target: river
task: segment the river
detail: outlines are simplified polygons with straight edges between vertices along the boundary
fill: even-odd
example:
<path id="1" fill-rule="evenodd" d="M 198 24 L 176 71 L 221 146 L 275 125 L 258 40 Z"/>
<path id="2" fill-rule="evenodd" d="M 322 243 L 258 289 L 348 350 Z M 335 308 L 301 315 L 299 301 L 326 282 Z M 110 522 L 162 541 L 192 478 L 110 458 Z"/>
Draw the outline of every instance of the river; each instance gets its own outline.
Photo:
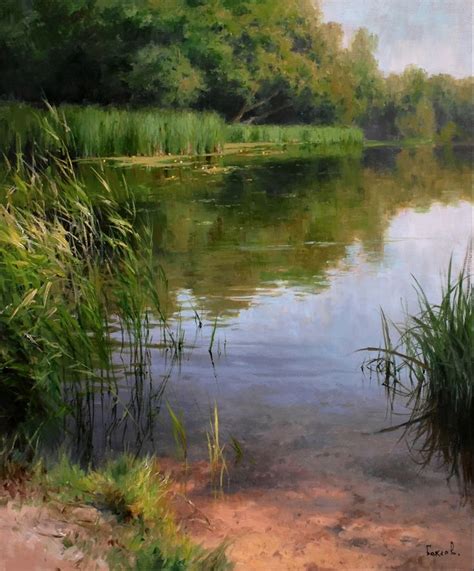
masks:
<path id="1" fill-rule="evenodd" d="M 395 322 L 403 321 L 407 311 L 417 311 L 414 276 L 432 301 L 437 301 L 451 256 L 456 269 L 462 264 L 471 238 L 471 149 L 440 151 L 422 147 L 409 149 L 373 148 L 352 156 L 318 156 L 309 151 L 228 157 L 218 161 L 160 168 L 105 167 L 110 178 L 123 176 L 139 198 L 139 214 L 151 229 L 155 259 L 163 268 L 168 285 L 159 284 L 170 329 L 185 345 L 178 360 L 158 346 L 161 334 L 157 329 L 150 351 L 150 373 L 138 399 L 133 377 L 121 383 L 119 411 L 110 422 L 110 411 L 97 403 L 89 443 L 100 457 L 109 450 L 177 455 L 164 400 L 181 416 L 186 429 L 190 459 L 202 466 L 207 456 L 206 434 L 215 402 L 219 412 L 221 444 L 225 444 L 229 467 L 225 500 L 211 502 L 208 485 L 196 486 L 193 499 L 215 523 L 212 530 L 189 522 L 189 532 L 210 546 L 227 535 L 234 539 L 231 553 L 241 569 L 280 569 L 421 568 L 434 565 L 425 545 L 455 544 L 456 556 L 436 568 L 471 568 L 470 521 L 467 507 L 461 506 L 455 481 L 446 482 L 446 467 L 434 464 L 421 471 L 399 432 L 376 434 L 377 430 L 403 421 L 403 416 L 390 417 L 384 390 L 360 368 L 366 355 L 356 350 L 381 343 L 380 308 Z M 232 438 L 243 448 L 242 459 L 233 467 Z"/>

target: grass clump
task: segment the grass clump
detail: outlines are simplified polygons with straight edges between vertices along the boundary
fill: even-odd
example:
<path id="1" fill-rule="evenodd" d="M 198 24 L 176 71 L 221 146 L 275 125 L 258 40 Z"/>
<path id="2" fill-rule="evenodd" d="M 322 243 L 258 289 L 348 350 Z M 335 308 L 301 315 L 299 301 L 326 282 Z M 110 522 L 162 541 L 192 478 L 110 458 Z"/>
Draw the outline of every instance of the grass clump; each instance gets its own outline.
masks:
<path id="1" fill-rule="evenodd" d="M 412 443 L 411 448 L 421 453 L 421 463 L 426 465 L 437 455 L 450 467 L 450 474 L 460 481 L 466 497 L 470 495 L 473 479 L 473 461 L 474 443 L 472 425 L 474 414 L 473 348 L 474 344 L 474 318 L 471 280 L 466 263 L 458 275 L 453 277 L 451 262 L 439 304 L 430 303 L 421 286 L 416 284 L 419 308 L 418 314 L 409 317 L 405 325 L 397 326 L 388 322 L 386 316 L 382 313 L 384 348 L 366 348 L 372 351 L 378 351 L 378 356 L 368 361 L 368 368 L 376 371 L 387 391 L 392 407 L 397 399 L 401 399 L 411 410 L 409 420 L 396 428 L 404 428 Z M 398 335 L 398 339 L 394 344 L 389 330 L 392 326 Z"/>
<path id="2" fill-rule="evenodd" d="M 40 153 L 50 152 L 56 149 L 58 144 L 58 133 L 64 142 L 70 155 L 77 158 L 142 155 L 147 156 L 170 154 L 202 155 L 218 151 L 223 147 L 225 140 L 225 125 L 222 119 L 215 113 L 153 109 L 143 109 L 139 110 L 109 107 L 63 105 L 56 108 L 34 108 L 25 104 L 0 104 L 0 149 L 4 154 L 11 155 L 15 153 L 31 154 L 35 150 Z"/>
<path id="3" fill-rule="evenodd" d="M 55 500 L 68 505 L 90 505 L 105 513 L 112 513 L 120 524 L 114 529 L 118 539 L 108 553 L 108 559 L 111 569 L 123 570 L 202 571 L 223 571 L 232 568 L 225 555 L 225 546 L 209 551 L 194 544 L 179 530 L 170 509 L 170 481 L 159 469 L 157 462 L 151 458 L 139 460 L 125 455 L 105 464 L 103 468 L 96 470 L 83 470 L 63 456 L 50 470 L 36 469 L 36 481 L 48 501 Z"/>
<path id="4" fill-rule="evenodd" d="M 232 143 L 264 143 L 287 144 L 293 143 L 311 145 L 322 146 L 338 144 L 339 145 L 362 145 L 364 141 L 363 133 L 359 128 L 341 127 L 326 127 L 306 125 L 294 125 L 290 126 L 270 125 L 251 125 L 240 124 L 227 126 L 227 142 Z"/>

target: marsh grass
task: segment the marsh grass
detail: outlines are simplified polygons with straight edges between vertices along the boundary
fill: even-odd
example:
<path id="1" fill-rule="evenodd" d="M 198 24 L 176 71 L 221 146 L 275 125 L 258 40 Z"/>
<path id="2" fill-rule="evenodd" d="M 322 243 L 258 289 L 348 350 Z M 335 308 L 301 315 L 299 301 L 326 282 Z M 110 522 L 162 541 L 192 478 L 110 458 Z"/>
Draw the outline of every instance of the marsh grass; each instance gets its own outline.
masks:
<path id="1" fill-rule="evenodd" d="M 376 373 L 386 390 L 392 409 L 399 399 L 411 409 L 409 421 L 390 429 L 403 428 L 412 449 L 419 456 L 422 465 L 426 465 L 438 455 L 450 469 L 450 476 L 455 476 L 461 484 L 464 496 L 468 497 L 472 488 L 474 443 L 472 425 L 474 414 L 473 350 L 474 344 L 474 330 L 472 286 L 469 270 L 470 252 L 464 267 L 455 278 L 450 264 L 440 303 L 434 304 L 430 303 L 420 284 L 416 282 L 419 310 L 417 314 L 409 317 L 404 325 L 396 326 L 382 313 L 384 344 L 382 348 L 369 347 L 364 350 L 378 351 L 378 356 L 366 362 L 367 367 Z M 391 331 L 392 327 L 398 336 L 398 340 L 393 343 Z"/>
<path id="2" fill-rule="evenodd" d="M 42 108 L 34 108 L 25 104 L 10 103 L 0 105 L 0 150 L 9 156 L 20 153 L 30 156 L 35 153 L 40 154 L 56 151 L 60 142 L 64 142 L 70 156 L 83 158 L 92 157 L 130 156 L 135 155 L 150 156 L 170 154 L 175 155 L 203 155 L 221 150 L 225 141 L 225 123 L 217 114 L 155 109 L 121 109 L 109 107 L 63 105 L 56 108 L 47 105 Z"/>
<path id="3" fill-rule="evenodd" d="M 135 203 L 127 188 L 115 188 L 97 171 L 95 191 L 91 194 L 76 173 L 66 153 L 64 160 L 51 154 L 40 171 L 20 158 L 10 169 L 8 182 L 2 190 L 3 203 L 0 208 L 0 418 L 3 435 L 0 444 L 0 476 L 18 480 L 22 474 L 31 474 L 32 463 L 41 453 L 39 444 L 46 429 L 53 423 L 56 428 L 72 416 L 76 436 L 92 448 L 92 426 L 98 403 L 107 408 L 113 420 L 115 409 L 122 408 L 121 418 L 112 423 L 111 431 L 132 422 L 143 444 L 141 417 L 151 397 L 150 343 L 152 322 L 158 320 L 165 336 L 166 327 L 156 287 L 157 272 L 152 260 L 149 235 L 137 222 Z M 124 455 L 96 469 L 92 469 L 89 455 L 81 458 L 83 468 L 64 457 L 47 471 L 43 460 L 36 466 L 35 479 L 47 501 L 56 499 L 70 506 L 86 504 L 117 517 L 120 540 L 107 552 L 112 569 L 194 569 L 204 571 L 230 569 L 223 545 L 210 552 L 196 546 L 180 532 L 171 515 L 168 494 L 170 481 L 160 472 L 156 461 Z M 186 432 L 175 414 L 174 432 L 187 459 Z M 129 404 L 123 403 L 120 396 L 124 376 L 131 376 L 133 388 Z M 159 400 L 163 399 L 163 383 L 157 390 Z"/>
<path id="4" fill-rule="evenodd" d="M 225 445 L 221 444 L 219 413 L 216 402 L 211 412 L 210 424 L 210 428 L 207 434 L 207 441 L 211 480 L 211 486 L 216 493 L 223 490 L 224 482 L 224 476 L 229 474 L 225 453 Z"/>
<path id="5" fill-rule="evenodd" d="M 167 402 L 167 408 L 171 419 L 173 436 L 175 440 L 175 444 L 182 455 L 185 466 L 187 469 L 188 448 L 187 433 L 184 424 L 183 416 L 179 414 L 175 413 L 171 406 Z"/>
<path id="6" fill-rule="evenodd" d="M 364 141 L 363 133 L 359 128 L 341 127 L 326 127 L 307 125 L 292 125 L 288 126 L 272 125 L 250 125 L 241 124 L 237 125 L 228 125 L 226 139 L 228 143 L 263 143 L 290 144 L 294 143 L 313 146 L 346 145 L 362 145 Z"/>
<path id="7" fill-rule="evenodd" d="M 85 407 L 94 410 L 94 396 L 101 391 L 118 395 L 113 359 L 117 349 L 115 327 L 121 331 L 121 352 L 129 358 L 125 371 L 134 374 L 138 400 L 141 385 L 150 373 L 150 311 L 165 328 L 156 286 L 158 273 L 152 263 L 149 237 L 139 229 L 133 197 L 126 187 L 116 190 L 97 172 L 97 186 L 94 195 L 89 194 L 83 182 L 76 174 L 70 160 L 49 156 L 49 167 L 40 171 L 21 160 L 11 166 L 8 181 L 2 190 L 3 203 L 0 207 L 0 389 L 1 396 L 0 423 L 5 430 L 17 430 L 20 425 L 30 435 L 72 412 L 80 417 Z"/>
<path id="8" fill-rule="evenodd" d="M 217 330 L 218 319 L 216 315 L 212 328 L 208 351 L 212 358 L 214 344 L 215 340 L 215 337 Z"/>
<path id="9" fill-rule="evenodd" d="M 48 106 L 34 107 L 21 103 L 0 103 L 0 151 L 8 156 L 24 155 L 29 158 L 48 153 L 58 153 L 65 148 L 70 156 L 77 158 L 132 156 L 203 155 L 222 151 L 226 143 L 253 143 L 298 144 L 325 148 L 337 145 L 345 147 L 359 146 L 365 141 L 361 129 L 348 127 L 326 127 L 306 125 L 227 125 L 217 114 L 208 112 L 177 111 L 157 109 L 132 109 L 108 107 L 63 105 L 58 107 Z"/>

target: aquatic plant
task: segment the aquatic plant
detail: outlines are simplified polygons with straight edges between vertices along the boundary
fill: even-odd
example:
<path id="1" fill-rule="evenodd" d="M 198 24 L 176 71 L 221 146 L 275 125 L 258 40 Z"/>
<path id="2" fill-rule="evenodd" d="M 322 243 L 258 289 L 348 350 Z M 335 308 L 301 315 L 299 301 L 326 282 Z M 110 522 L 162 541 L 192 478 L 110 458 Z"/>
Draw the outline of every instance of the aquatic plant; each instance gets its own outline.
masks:
<path id="1" fill-rule="evenodd" d="M 221 446 L 220 439 L 220 432 L 219 415 L 217 403 L 215 403 L 211 413 L 210 425 L 210 429 L 207 433 L 207 440 L 209 460 L 211 475 L 211 485 L 215 491 L 218 489 L 222 490 L 224 482 L 224 475 L 229 473 L 224 452 L 225 448 L 225 444 Z"/>
<path id="2" fill-rule="evenodd" d="M 60 141 L 64 142 L 69 154 L 74 157 L 103 157 L 139 155 L 151 156 L 169 154 L 201 155 L 221 150 L 225 141 L 225 125 L 222 119 L 214 113 L 152 109 L 122 109 L 110 107 L 64 105 L 54 108 L 48 105 L 44 108 L 34 108 L 25 104 L 0 104 L 0 150 L 5 154 L 23 153 L 29 155 L 35 152 L 42 154 L 56 150 Z"/>
<path id="3" fill-rule="evenodd" d="M 236 124 L 227 126 L 227 142 L 234 143 L 268 143 L 289 144 L 296 143 L 300 144 L 324 146 L 337 144 L 342 145 L 361 145 L 365 139 L 362 130 L 357 128 L 345 127 L 328 127 L 305 125 L 291 125 L 287 126 L 275 125 L 256 125 Z"/>
<path id="4" fill-rule="evenodd" d="M 208 351 L 212 358 L 212 356 L 214 343 L 215 339 L 215 335 L 217 330 L 217 322 L 218 320 L 216 316 L 212 329 L 210 340 L 209 344 Z"/>
<path id="5" fill-rule="evenodd" d="M 182 415 L 177 415 L 173 410 L 171 406 L 167 403 L 168 411 L 171 419 L 173 436 L 174 437 L 177 448 L 181 451 L 185 465 L 187 467 L 188 448 L 187 435 L 183 420 Z"/>
<path id="6" fill-rule="evenodd" d="M 409 421 L 390 429 L 404 428 L 412 450 L 421 454 L 421 464 L 426 465 L 437 455 L 450 467 L 450 476 L 458 477 L 467 498 L 473 479 L 473 457 L 474 445 L 472 429 L 474 414 L 473 350 L 474 344 L 474 321 L 472 284 L 468 268 L 469 255 L 463 268 L 454 279 L 450 263 L 440 302 L 436 304 L 430 303 L 420 284 L 416 281 L 419 309 L 418 314 L 410 316 L 404 325 L 398 326 L 388 321 L 387 317 L 382 313 L 384 344 L 382 348 L 369 347 L 364 350 L 379 352 L 377 357 L 368 360 L 366 364 L 370 370 L 375 371 L 386 389 L 392 408 L 397 400 L 401 399 L 410 409 Z M 395 344 L 392 340 L 391 327 L 399 335 Z"/>
<path id="7" fill-rule="evenodd" d="M 121 352 L 130 356 L 129 366 L 140 380 L 147 374 L 149 332 L 150 328 L 148 313 L 151 309 L 163 321 L 156 286 L 157 274 L 149 256 L 149 243 L 136 224 L 134 200 L 126 187 L 116 192 L 100 174 L 96 173 L 98 184 L 94 194 L 89 194 L 83 182 L 77 177 L 70 160 L 50 157 L 50 166 L 41 172 L 20 160 L 10 171 L 2 192 L 3 200 L 0 210 L 0 390 L 1 397 L 0 422 L 5 430 L 16 430 L 20 425 L 31 435 L 42 426 L 64 417 L 67 411 L 79 414 L 85 401 L 90 408 L 93 396 L 99 388 L 115 393 L 113 354 L 116 349 L 117 325 L 122 333 Z"/>
<path id="8" fill-rule="evenodd" d="M 131 109 L 108 107 L 63 105 L 56 108 L 46 104 L 42 107 L 34 107 L 21 103 L 0 103 L 0 151 L 9 156 L 23 154 L 29 157 L 39 154 L 65 152 L 76 158 L 109 157 L 139 155 L 145 156 L 166 155 L 202 155 L 221 151 L 226 143 L 269 143 L 288 144 L 295 143 L 322 147 L 332 145 L 361 145 L 364 139 L 362 131 L 358 128 L 344 127 L 326 127 L 306 125 L 281 126 L 277 125 L 254 125 L 238 124 L 226 125 L 221 117 L 214 113 L 152 109 Z"/>

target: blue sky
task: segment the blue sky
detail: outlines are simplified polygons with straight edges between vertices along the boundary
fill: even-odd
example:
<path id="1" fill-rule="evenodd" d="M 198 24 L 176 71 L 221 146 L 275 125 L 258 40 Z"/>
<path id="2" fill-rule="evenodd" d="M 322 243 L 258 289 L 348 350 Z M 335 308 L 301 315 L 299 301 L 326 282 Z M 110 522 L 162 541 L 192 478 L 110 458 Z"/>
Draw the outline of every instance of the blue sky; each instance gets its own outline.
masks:
<path id="1" fill-rule="evenodd" d="M 379 37 L 379 46 L 377 54 L 381 68 L 385 72 L 401 72 L 408 64 L 416 64 L 431 73 L 449 73 L 458 77 L 472 75 L 472 39 L 473 5 L 472 0 L 319 0 L 326 21 L 336 21 L 343 25 L 347 39 L 359 27 L 365 26 Z"/>

